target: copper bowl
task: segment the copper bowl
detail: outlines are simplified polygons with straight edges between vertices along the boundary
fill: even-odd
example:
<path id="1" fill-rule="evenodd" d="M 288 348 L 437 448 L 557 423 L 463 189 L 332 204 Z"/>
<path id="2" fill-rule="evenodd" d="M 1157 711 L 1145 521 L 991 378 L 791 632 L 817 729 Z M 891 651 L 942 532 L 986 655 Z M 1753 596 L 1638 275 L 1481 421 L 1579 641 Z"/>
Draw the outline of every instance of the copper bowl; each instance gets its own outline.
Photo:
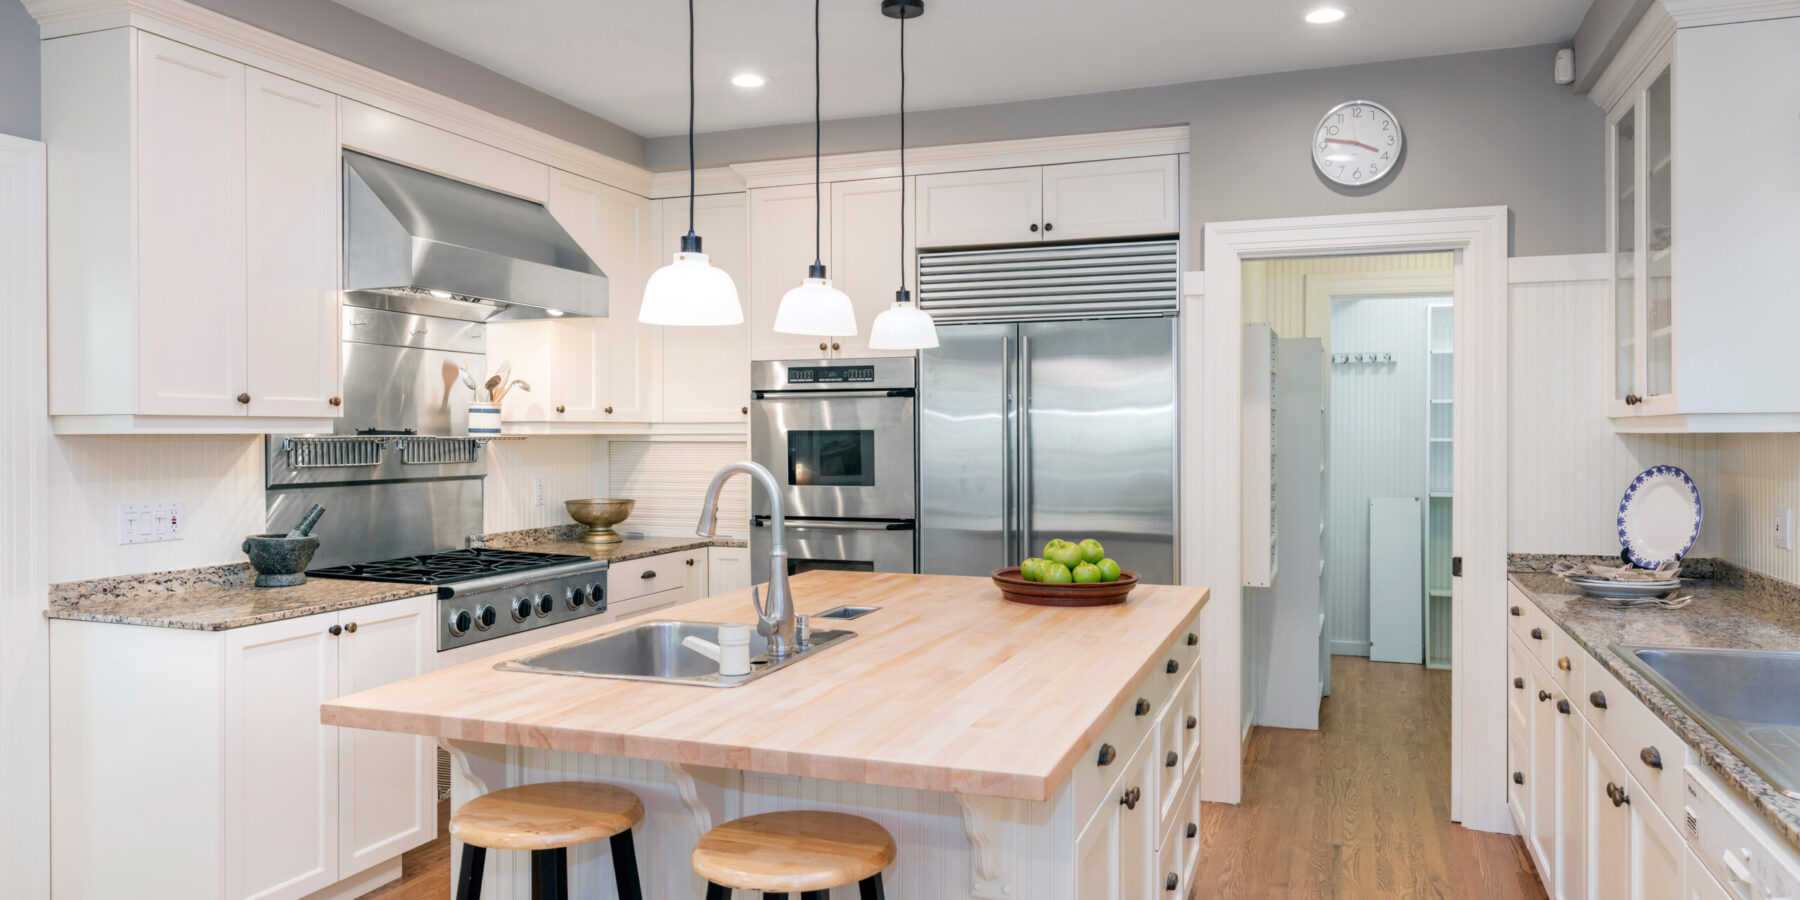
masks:
<path id="1" fill-rule="evenodd" d="M 1113 582 L 1057 584 L 1027 581 L 1020 575 L 1020 567 L 1014 566 L 993 571 L 991 578 L 1007 601 L 1033 605 L 1067 607 L 1087 607 L 1112 605 L 1126 602 L 1127 596 L 1140 580 L 1137 573 L 1121 569 L 1120 578 Z"/>
<path id="2" fill-rule="evenodd" d="M 624 538 L 611 527 L 627 519 L 636 501 L 629 499 L 577 499 L 564 502 L 569 515 L 578 523 L 587 526 L 587 530 L 580 535 L 579 540 L 584 543 L 607 544 L 620 542 Z"/>

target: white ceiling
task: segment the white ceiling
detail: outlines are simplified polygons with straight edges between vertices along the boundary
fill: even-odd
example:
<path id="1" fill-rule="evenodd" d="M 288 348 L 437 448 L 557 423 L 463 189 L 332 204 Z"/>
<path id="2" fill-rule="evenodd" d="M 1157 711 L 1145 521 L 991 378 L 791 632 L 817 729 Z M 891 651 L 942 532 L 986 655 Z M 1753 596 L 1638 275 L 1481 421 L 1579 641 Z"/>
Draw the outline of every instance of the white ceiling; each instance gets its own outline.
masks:
<path id="1" fill-rule="evenodd" d="M 945 108 L 1544 43 L 1572 37 L 1590 0 L 1348 0 L 1352 15 L 1327 27 L 1305 24 L 1301 15 L 1325 0 L 927 0 L 926 16 L 908 23 L 908 109 Z M 650 138 L 686 131 L 686 4 L 660 0 L 337 0 L 344 5 Z M 704 132 L 811 120 L 812 111 L 812 5 L 799 0 L 748 2 L 698 0 L 698 130 Z M 897 107 L 897 22 L 879 14 L 879 0 L 829 0 L 823 11 L 824 116 L 830 119 L 890 113 Z M 751 70 L 768 78 L 767 86 L 751 91 L 728 84 L 730 74 Z"/>

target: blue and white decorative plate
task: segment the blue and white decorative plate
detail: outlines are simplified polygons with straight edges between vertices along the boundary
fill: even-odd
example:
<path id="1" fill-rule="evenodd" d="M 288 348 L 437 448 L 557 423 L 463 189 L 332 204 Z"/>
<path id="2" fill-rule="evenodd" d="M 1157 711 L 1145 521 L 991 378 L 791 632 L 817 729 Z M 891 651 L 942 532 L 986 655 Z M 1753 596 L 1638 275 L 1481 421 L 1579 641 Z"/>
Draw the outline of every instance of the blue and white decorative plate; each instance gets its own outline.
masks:
<path id="1" fill-rule="evenodd" d="M 1686 472 L 1675 466 L 1654 466 L 1639 474 L 1626 489 L 1619 508 L 1617 523 L 1618 534 L 1627 556 L 1638 567 L 1655 568 L 1667 562 L 1682 559 L 1696 543 L 1703 518 L 1703 508 L 1697 486 Z"/>

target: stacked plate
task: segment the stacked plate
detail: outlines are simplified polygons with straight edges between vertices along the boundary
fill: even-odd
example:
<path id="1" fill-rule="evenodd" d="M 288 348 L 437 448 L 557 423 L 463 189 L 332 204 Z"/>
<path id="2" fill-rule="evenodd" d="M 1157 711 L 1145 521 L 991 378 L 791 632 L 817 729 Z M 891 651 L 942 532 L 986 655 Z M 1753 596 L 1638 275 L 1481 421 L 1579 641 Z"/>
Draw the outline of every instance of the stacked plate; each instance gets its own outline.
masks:
<path id="1" fill-rule="evenodd" d="M 1564 576 L 1564 580 L 1592 596 L 1608 599 L 1631 600 L 1655 597 L 1677 590 L 1681 587 L 1680 579 L 1672 579 L 1653 581 L 1618 581 L 1601 578 L 1574 576 Z"/>

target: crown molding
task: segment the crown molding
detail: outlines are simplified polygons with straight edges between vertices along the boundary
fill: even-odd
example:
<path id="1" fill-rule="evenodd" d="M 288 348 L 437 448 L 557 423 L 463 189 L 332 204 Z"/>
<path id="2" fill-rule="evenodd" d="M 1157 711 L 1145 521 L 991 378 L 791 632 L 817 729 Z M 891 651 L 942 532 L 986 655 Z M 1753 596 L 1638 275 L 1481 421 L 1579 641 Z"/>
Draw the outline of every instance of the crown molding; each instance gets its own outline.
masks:
<path id="1" fill-rule="evenodd" d="M 617 188 L 648 197 L 652 187 L 652 172 L 604 155 L 362 65 L 181 0 L 24 0 L 24 6 L 38 23 L 44 40 L 113 28 L 134 27 L 382 109 Z"/>
<path id="2" fill-rule="evenodd" d="M 906 148 L 906 161 L 908 174 L 926 174 L 1175 154 L 1188 152 L 1188 127 L 1174 126 L 1099 133 Z M 825 156 L 820 162 L 820 176 L 825 182 L 899 176 L 899 153 L 897 149 Z M 750 188 L 803 184 L 814 179 L 814 160 L 808 156 L 789 159 L 734 164 L 729 167 Z"/>
<path id="3" fill-rule="evenodd" d="M 1641 76 L 1665 51 L 1673 40 L 1677 26 L 1676 21 L 1661 3 L 1652 3 L 1612 60 L 1593 85 L 1589 95 L 1601 108 L 1610 111 L 1629 94 Z"/>
<path id="4" fill-rule="evenodd" d="M 1800 16 L 1800 0 L 1662 0 L 1662 4 L 1677 26 L 1683 28 L 1737 23 L 1767 19 Z"/>
<path id="5" fill-rule="evenodd" d="M 700 168 L 695 174 L 695 192 L 700 195 L 742 193 L 747 189 L 743 178 L 729 167 Z M 651 199 L 659 199 L 686 196 L 689 190 L 689 174 L 687 168 L 653 173 L 649 195 Z"/>

